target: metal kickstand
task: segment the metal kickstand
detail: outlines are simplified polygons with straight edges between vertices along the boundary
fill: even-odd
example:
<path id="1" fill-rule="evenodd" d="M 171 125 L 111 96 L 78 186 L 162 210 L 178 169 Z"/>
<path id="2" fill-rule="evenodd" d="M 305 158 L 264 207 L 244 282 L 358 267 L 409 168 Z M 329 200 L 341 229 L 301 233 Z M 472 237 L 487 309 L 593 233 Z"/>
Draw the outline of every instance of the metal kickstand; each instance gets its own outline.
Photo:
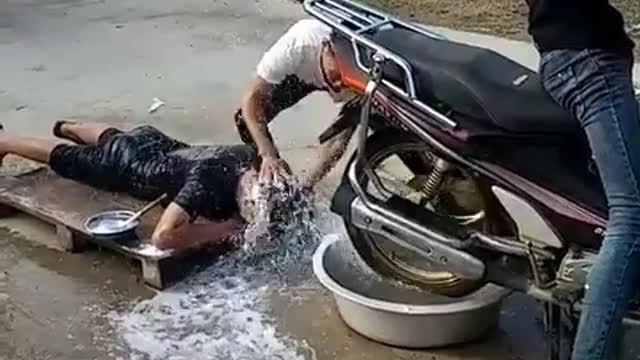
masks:
<path id="1" fill-rule="evenodd" d="M 546 303 L 544 311 L 545 319 L 545 330 L 549 343 L 549 360 L 561 360 L 561 352 L 562 344 L 561 335 L 562 331 L 561 318 L 561 309 L 559 305 L 551 303 Z"/>
<path id="2" fill-rule="evenodd" d="M 549 340 L 549 360 L 569 360 L 573 349 L 573 343 L 577 327 L 577 318 L 570 308 L 564 308 L 559 305 L 551 303 L 546 303 L 544 311 L 545 317 L 545 328 L 546 334 Z"/>

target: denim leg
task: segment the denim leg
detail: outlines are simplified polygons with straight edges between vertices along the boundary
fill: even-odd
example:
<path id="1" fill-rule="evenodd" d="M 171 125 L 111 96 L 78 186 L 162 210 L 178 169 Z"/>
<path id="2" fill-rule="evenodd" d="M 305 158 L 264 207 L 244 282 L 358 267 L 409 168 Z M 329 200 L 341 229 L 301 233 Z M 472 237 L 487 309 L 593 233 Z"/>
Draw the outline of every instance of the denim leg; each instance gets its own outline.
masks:
<path id="1" fill-rule="evenodd" d="M 585 309 L 581 317 L 574 348 L 573 360 L 617 359 L 622 335 L 622 319 L 627 309 L 628 302 L 635 293 L 640 274 L 640 117 L 632 86 L 632 58 L 600 50 L 558 50 L 543 54 L 540 71 L 546 89 L 553 98 L 579 120 L 587 135 L 605 190 L 609 207 L 609 220 L 605 238 L 599 255 L 589 276 L 585 301 Z"/>

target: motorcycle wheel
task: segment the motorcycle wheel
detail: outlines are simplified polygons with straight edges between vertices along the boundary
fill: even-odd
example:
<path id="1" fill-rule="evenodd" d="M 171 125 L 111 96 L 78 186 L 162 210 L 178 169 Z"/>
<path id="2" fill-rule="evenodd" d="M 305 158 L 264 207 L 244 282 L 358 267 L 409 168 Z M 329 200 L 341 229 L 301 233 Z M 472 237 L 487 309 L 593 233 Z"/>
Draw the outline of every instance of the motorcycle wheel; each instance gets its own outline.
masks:
<path id="1" fill-rule="evenodd" d="M 471 293 L 483 286 L 485 281 L 472 281 L 459 278 L 445 269 L 437 268 L 418 255 L 397 245 L 391 241 L 379 235 L 364 231 L 345 221 L 346 230 L 360 257 L 373 269 L 380 274 L 435 293 L 451 297 L 460 297 Z M 431 153 L 427 144 L 408 133 L 387 130 L 373 134 L 367 141 L 365 154 L 367 162 L 383 181 L 386 189 L 393 190 L 393 194 L 415 202 L 420 203 L 415 193 L 407 195 L 409 191 L 420 187 L 420 178 L 425 178 L 430 170 L 428 163 Z M 486 228 L 485 220 L 479 215 L 484 213 L 484 200 L 478 185 L 474 179 L 458 169 L 454 169 L 445 173 L 445 179 L 438 189 L 436 197 L 422 204 L 437 212 L 450 216 L 468 226 Z M 386 162 L 394 158 L 392 165 L 402 163 L 404 175 L 398 176 L 394 179 L 389 179 L 389 167 Z M 424 160 L 424 174 L 414 174 L 409 180 L 405 171 L 411 167 L 415 168 L 416 158 Z M 367 192 L 377 198 L 380 194 L 373 194 L 370 189 L 374 187 L 363 171 L 358 171 L 360 183 Z M 357 160 L 355 153 L 349 164 Z M 451 189 L 458 189 L 456 194 L 452 193 Z M 408 166 L 406 162 L 413 162 L 412 166 Z M 457 179 L 451 179 L 455 173 Z M 405 158 L 399 160 L 401 154 Z M 457 198 L 459 201 L 450 201 Z"/>

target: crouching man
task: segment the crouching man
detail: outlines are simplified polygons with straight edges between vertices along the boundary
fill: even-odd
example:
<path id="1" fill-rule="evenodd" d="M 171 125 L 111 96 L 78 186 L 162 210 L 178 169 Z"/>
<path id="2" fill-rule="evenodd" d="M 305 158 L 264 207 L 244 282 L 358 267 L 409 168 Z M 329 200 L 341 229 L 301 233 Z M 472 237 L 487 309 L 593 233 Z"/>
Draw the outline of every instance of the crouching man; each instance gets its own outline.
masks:
<path id="1" fill-rule="evenodd" d="M 71 140 L 75 145 L 52 139 L 24 137 L 0 136 L 0 160 L 10 153 L 47 164 L 60 176 L 94 187 L 109 191 L 126 193 L 148 201 L 167 193 L 169 201 L 153 233 L 152 242 L 158 248 L 182 249 L 206 243 L 224 242 L 241 229 L 244 222 L 242 214 L 251 213 L 250 201 L 240 201 L 247 198 L 257 178 L 257 159 L 254 149 L 248 145 L 228 146 L 191 146 L 169 137 L 153 127 L 143 126 L 127 132 L 102 124 L 59 121 L 54 127 L 54 134 L 59 138 Z"/>

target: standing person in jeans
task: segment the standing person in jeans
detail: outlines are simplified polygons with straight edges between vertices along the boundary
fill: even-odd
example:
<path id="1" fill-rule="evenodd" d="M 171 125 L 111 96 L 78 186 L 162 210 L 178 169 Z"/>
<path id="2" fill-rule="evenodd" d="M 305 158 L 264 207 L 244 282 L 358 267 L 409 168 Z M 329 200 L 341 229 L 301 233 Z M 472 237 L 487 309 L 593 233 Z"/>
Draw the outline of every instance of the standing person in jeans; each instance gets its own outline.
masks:
<path id="1" fill-rule="evenodd" d="M 541 54 L 540 72 L 545 88 L 554 99 L 580 122 L 587 135 L 606 193 L 609 209 L 609 220 L 605 238 L 598 258 L 589 276 L 584 311 L 581 315 L 572 360 L 619 359 L 622 334 L 622 319 L 626 312 L 628 302 L 635 294 L 640 276 L 640 117 L 632 83 L 633 43 L 626 34 L 622 15 L 605 0 L 527 0 L 530 10 L 530 32 Z"/>

